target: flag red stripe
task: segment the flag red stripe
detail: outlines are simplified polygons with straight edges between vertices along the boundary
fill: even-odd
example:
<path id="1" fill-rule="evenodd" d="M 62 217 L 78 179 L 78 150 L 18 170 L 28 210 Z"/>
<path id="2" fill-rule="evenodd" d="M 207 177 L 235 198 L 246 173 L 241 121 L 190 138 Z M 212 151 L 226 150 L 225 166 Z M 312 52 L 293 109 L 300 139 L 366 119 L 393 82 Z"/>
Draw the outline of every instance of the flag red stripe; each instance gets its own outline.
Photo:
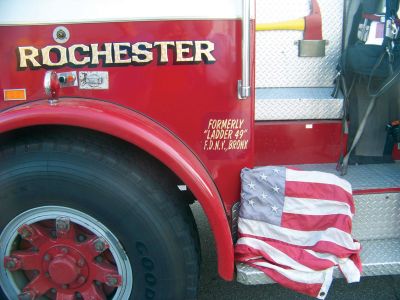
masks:
<path id="1" fill-rule="evenodd" d="M 240 256 L 236 257 L 235 256 L 236 261 L 247 263 L 247 260 L 252 258 L 254 257 L 261 256 L 265 259 L 260 260 L 260 261 L 264 262 L 268 262 L 275 265 L 285 269 L 290 269 L 289 267 L 284 265 L 280 264 L 276 261 L 270 256 L 266 253 L 262 251 L 243 244 L 240 244 L 236 246 L 235 250 L 235 254 L 237 254 Z M 258 260 L 254 260 L 253 263 Z"/>
<path id="2" fill-rule="evenodd" d="M 343 189 L 339 186 L 335 185 L 318 183 L 303 182 L 293 181 L 286 181 L 285 186 L 285 196 L 289 197 L 304 198 L 323 200 L 332 200 L 347 203 L 350 207 L 352 213 L 355 214 L 355 209 L 352 197 L 352 195 Z"/>
<path id="3" fill-rule="evenodd" d="M 265 268 L 249 263 L 249 265 L 253 267 L 258 269 L 263 272 L 272 279 L 287 288 L 291 289 L 300 293 L 314 297 L 318 296 L 322 286 L 322 284 L 313 284 L 307 283 L 307 284 L 294 281 L 291 280 L 286 277 L 278 272 L 278 271 L 267 268 Z"/>
<path id="4" fill-rule="evenodd" d="M 336 264 L 330 260 L 323 259 L 316 257 L 301 248 L 289 247 L 279 242 L 267 241 L 262 241 L 279 250 L 294 260 L 300 263 L 305 266 L 314 270 L 324 270 L 331 267 Z M 266 253 L 245 245 L 243 244 L 238 244 L 235 249 L 235 254 L 240 254 L 242 259 L 246 260 L 253 257 L 261 256 L 265 257 Z M 245 255 L 247 250 L 249 255 L 245 256 Z"/>
<path id="5" fill-rule="evenodd" d="M 287 247 L 292 247 L 302 249 L 307 249 L 315 251 L 315 252 L 332 254 L 338 257 L 348 257 L 351 255 L 360 252 L 357 250 L 353 250 L 342 247 L 332 242 L 324 241 L 320 241 L 315 244 L 316 245 L 310 246 L 299 246 L 283 242 L 254 235 L 244 234 L 243 234 L 239 232 L 238 234 L 239 238 L 242 237 L 250 237 L 254 238 L 270 243 L 270 242 L 274 242 L 279 243 L 286 246 Z"/>
<path id="6" fill-rule="evenodd" d="M 345 215 L 304 215 L 288 213 L 284 212 L 282 215 L 281 225 L 282 227 L 296 230 L 309 231 L 322 231 L 332 227 L 339 229 L 347 233 L 351 234 L 352 226 L 352 220 L 349 216 Z"/>

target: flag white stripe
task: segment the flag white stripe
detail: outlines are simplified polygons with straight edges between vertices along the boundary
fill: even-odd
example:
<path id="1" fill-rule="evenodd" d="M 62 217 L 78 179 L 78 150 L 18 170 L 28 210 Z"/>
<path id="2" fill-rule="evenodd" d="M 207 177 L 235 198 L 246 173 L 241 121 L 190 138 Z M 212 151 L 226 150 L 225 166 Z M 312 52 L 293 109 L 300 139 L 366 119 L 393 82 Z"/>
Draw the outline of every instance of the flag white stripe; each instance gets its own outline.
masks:
<path id="1" fill-rule="evenodd" d="M 351 207 L 346 203 L 337 201 L 302 198 L 289 197 L 285 197 L 283 212 L 295 214 L 314 215 L 332 215 L 339 214 L 346 215 L 352 218 Z"/>
<path id="2" fill-rule="evenodd" d="M 354 242 L 351 235 L 343 231 L 336 228 L 329 228 L 324 231 L 302 231 L 280 227 L 260 221 L 246 219 L 239 217 L 239 229 L 241 233 L 246 234 L 259 236 L 272 239 L 299 246 L 313 246 L 320 241 L 331 242 L 350 250 L 359 250 L 361 245 L 357 242 Z"/>
<path id="3" fill-rule="evenodd" d="M 360 280 L 361 274 L 359 270 L 355 264 L 352 260 L 348 258 L 343 258 L 345 259 L 340 259 L 339 263 L 339 267 L 341 271 L 346 279 L 348 283 L 359 282 Z"/>
<path id="4" fill-rule="evenodd" d="M 286 169 L 286 181 L 295 181 L 300 182 L 317 183 L 335 185 L 339 186 L 346 191 L 351 194 L 352 192 L 352 188 L 350 183 L 340 178 L 335 175 L 327 173 L 315 171 L 301 171 Z"/>
<path id="5" fill-rule="evenodd" d="M 328 269 L 327 270 L 326 279 L 321 288 L 318 294 L 317 299 L 325 299 L 327 295 L 331 285 L 333 278 L 333 267 L 332 267 Z"/>
<path id="6" fill-rule="evenodd" d="M 321 284 L 320 290 L 316 298 L 319 299 L 325 299 L 331 285 L 333 277 L 333 267 L 327 269 L 323 271 L 304 272 L 295 270 L 289 270 L 264 262 L 258 262 L 252 264 L 265 268 L 269 268 L 274 270 L 284 276 L 291 281 L 303 284 Z"/>
<path id="7" fill-rule="evenodd" d="M 331 261 L 336 265 L 338 265 L 341 271 L 346 279 L 348 283 L 356 282 L 360 281 L 361 274 L 359 270 L 353 261 L 349 258 L 339 258 L 334 255 L 326 253 L 320 253 L 310 250 L 304 250 L 306 251 L 311 255 L 315 256 L 316 258 L 329 260 Z"/>
<path id="8" fill-rule="evenodd" d="M 267 262 L 253 262 L 252 264 L 265 268 L 269 268 L 278 272 L 287 278 L 293 281 L 306 284 L 322 284 L 328 279 L 327 276 L 328 270 L 333 269 L 331 268 L 321 271 L 312 271 L 310 272 L 297 270 L 287 269 L 271 264 Z"/>
<path id="9" fill-rule="evenodd" d="M 312 272 L 314 270 L 301 264 L 284 253 L 268 244 L 260 240 L 252 238 L 244 237 L 238 240 L 237 243 L 238 245 L 242 244 L 264 252 L 270 256 L 277 264 L 284 265 L 296 270 L 308 272 Z"/>
<path id="10" fill-rule="evenodd" d="M 338 257 L 332 254 L 326 253 L 321 253 L 313 251 L 314 250 L 305 249 L 305 251 L 317 258 L 326 260 L 330 260 L 332 262 L 337 265 L 339 262 L 339 261 Z"/>

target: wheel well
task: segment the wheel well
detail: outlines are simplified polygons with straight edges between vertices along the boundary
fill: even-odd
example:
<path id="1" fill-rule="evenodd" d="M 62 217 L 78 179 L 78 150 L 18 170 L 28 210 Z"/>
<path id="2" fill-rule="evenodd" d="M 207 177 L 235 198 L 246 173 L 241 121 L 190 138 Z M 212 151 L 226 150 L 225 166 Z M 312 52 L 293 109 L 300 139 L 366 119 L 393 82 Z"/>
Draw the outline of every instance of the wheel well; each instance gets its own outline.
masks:
<path id="1" fill-rule="evenodd" d="M 89 139 L 99 147 L 108 147 L 115 151 L 121 158 L 126 157 L 144 160 L 154 172 L 149 172 L 149 176 L 154 176 L 158 183 L 162 185 L 162 188 L 171 193 L 175 193 L 177 198 L 190 204 L 193 204 L 195 200 L 194 195 L 189 191 L 177 187 L 186 185 L 179 177 L 161 162 L 153 156 L 132 144 L 116 137 L 104 133 L 89 129 L 80 127 L 56 125 L 42 125 L 36 126 L 21 128 L 0 134 L 0 147 L 9 140 L 23 140 L 37 138 L 44 135 L 58 137 L 62 136 L 76 140 L 80 139 L 85 140 Z"/>
<path id="2" fill-rule="evenodd" d="M 4 179 L 10 179 L 1 187 L 19 187 L 18 190 L 31 192 L 31 197 L 11 192 L 6 192 L 5 202 L 7 207 L 12 208 L 18 199 L 28 199 L 26 203 L 41 203 L 42 199 L 50 199 L 50 205 L 68 203 L 68 199 L 75 199 L 78 211 L 84 211 L 91 207 L 95 207 L 103 200 L 103 209 L 93 216 L 99 220 L 109 214 L 108 225 L 119 219 L 119 228 L 134 228 L 134 226 L 125 226 L 131 223 L 119 217 L 129 208 L 134 212 L 143 205 L 137 205 L 141 200 L 143 204 L 153 203 L 153 210 L 149 210 L 135 219 L 158 220 L 168 219 L 170 223 L 160 223 L 154 222 L 155 226 L 149 226 L 157 237 L 171 237 L 170 232 L 174 232 L 180 239 L 169 239 L 171 252 L 185 255 L 175 255 L 173 261 L 179 261 L 183 256 L 187 262 L 186 269 L 195 273 L 187 272 L 186 282 L 192 282 L 186 292 L 194 294 L 196 290 L 197 280 L 193 280 L 193 274 L 197 274 L 201 257 L 199 243 L 199 238 L 196 225 L 187 203 L 181 201 L 176 183 L 181 181 L 168 168 L 150 155 L 130 144 L 107 135 L 77 127 L 53 126 L 38 126 L 22 129 L 0 135 L 0 157 L 3 156 L 5 167 Z M 30 177 L 39 180 L 23 188 L 13 182 L 13 170 L 24 170 L 29 169 L 32 162 L 36 163 L 36 159 L 41 166 L 40 170 Z M 120 200 L 125 199 L 125 205 L 119 205 L 119 211 L 112 209 L 110 205 L 117 196 Z M 122 230 L 119 236 L 124 237 L 120 242 L 126 245 L 131 236 Z M 61 178 L 61 184 L 51 184 L 53 176 L 52 171 L 56 177 Z M 110 185 L 115 187 L 106 191 L 102 199 L 101 189 Z M 72 182 L 64 192 L 59 187 L 68 182 Z M 135 247 L 129 249 L 131 253 L 142 239 L 135 237 Z M 80 190 L 73 197 L 69 197 L 68 191 Z M 58 169 L 49 169 L 52 160 Z M 146 233 L 146 227 L 142 226 L 140 232 Z M 92 170 L 89 176 L 85 176 L 87 170 Z M 5 216 L 15 215 L 13 213 L 5 212 Z M 130 185 L 137 186 L 137 189 L 129 189 Z M 26 176 L 30 172 L 21 172 L 22 176 Z M 95 197 L 86 197 L 94 192 Z M 41 179 L 42 173 L 47 179 Z M 78 170 L 71 173 L 67 170 Z M 48 194 L 48 190 L 56 191 Z M 87 189 L 77 189 L 82 186 Z M 140 194 L 139 190 L 145 193 Z"/>

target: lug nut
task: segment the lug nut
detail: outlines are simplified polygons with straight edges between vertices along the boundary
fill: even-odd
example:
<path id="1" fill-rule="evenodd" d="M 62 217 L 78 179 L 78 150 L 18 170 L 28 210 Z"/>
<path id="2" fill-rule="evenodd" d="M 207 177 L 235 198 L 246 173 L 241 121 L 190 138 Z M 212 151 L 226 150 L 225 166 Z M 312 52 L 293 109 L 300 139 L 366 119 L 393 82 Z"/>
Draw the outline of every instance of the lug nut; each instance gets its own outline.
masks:
<path id="1" fill-rule="evenodd" d="M 36 295 L 35 294 L 34 292 L 30 291 L 26 291 L 22 292 L 22 293 L 18 295 L 18 300 L 34 300 Z"/>
<path id="2" fill-rule="evenodd" d="M 44 256 L 44 260 L 46 261 L 50 261 L 51 257 L 49 254 L 47 254 Z"/>
<path id="3" fill-rule="evenodd" d="M 5 268 L 9 270 L 10 271 L 15 271 L 21 268 L 21 262 L 18 258 L 14 257 L 9 257 L 9 256 L 4 258 L 4 264 Z"/>
<path id="4" fill-rule="evenodd" d="M 106 250 L 107 246 L 105 242 L 102 238 L 98 238 L 94 243 L 94 247 L 97 252 L 102 252 Z"/>
<path id="5" fill-rule="evenodd" d="M 77 238 L 78 242 L 83 242 L 87 239 L 86 238 L 83 234 L 79 234 Z"/>
<path id="6" fill-rule="evenodd" d="M 106 277 L 106 285 L 113 287 L 116 287 L 121 285 L 121 276 L 119 275 L 110 275 Z"/>
<path id="7" fill-rule="evenodd" d="M 100 281 L 95 280 L 94 282 L 96 286 L 101 286 L 102 285 Z"/>
<path id="8" fill-rule="evenodd" d="M 86 278 L 84 276 L 80 276 L 77 281 L 79 283 L 77 284 L 82 284 L 86 282 Z"/>
<path id="9" fill-rule="evenodd" d="M 58 217 L 56 220 L 56 229 L 57 233 L 63 234 L 69 231 L 70 227 L 70 219 L 66 217 Z"/>
<path id="10" fill-rule="evenodd" d="M 118 280 L 114 278 L 109 278 L 107 281 L 107 285 L 110 286 L 115 286 L 118 282 Z"/>
<path id="11" fill-rule="evenodd" d="M 33 229 L 28 225 L 24 224 L 26 225 L 24 225 L 18 229 L 18 233 L 20 234 L 23 239 L 26 239 L 32 236 Z"/>
<path id="12" fill-rule="evenodd" d="M 82 258 L 81 257 L 78 261 L 78 263 L 77 263 L 79 267 L 83 267 L 85 264 L 85 260 Z"/>
<path id="13" fill-rule="evenodd" d="M 7 261 L 5 266 L 7 269 L 11 269 L 15 268 L 16 264 L 13 260 L 9 260 L 11 261 Z"/>

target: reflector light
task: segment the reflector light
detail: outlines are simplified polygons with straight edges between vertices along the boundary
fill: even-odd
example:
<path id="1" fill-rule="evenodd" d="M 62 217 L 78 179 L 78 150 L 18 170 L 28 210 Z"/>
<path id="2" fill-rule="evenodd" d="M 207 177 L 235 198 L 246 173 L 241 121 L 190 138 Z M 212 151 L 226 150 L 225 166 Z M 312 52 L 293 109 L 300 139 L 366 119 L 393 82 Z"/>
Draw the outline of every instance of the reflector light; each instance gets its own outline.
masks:
<path id="1" fill-rule="evenodd" d="M 26 100 L 26 90 L 24 89 L 4 89 L 4 99 L 5 101 L 22 100 Z"/>

